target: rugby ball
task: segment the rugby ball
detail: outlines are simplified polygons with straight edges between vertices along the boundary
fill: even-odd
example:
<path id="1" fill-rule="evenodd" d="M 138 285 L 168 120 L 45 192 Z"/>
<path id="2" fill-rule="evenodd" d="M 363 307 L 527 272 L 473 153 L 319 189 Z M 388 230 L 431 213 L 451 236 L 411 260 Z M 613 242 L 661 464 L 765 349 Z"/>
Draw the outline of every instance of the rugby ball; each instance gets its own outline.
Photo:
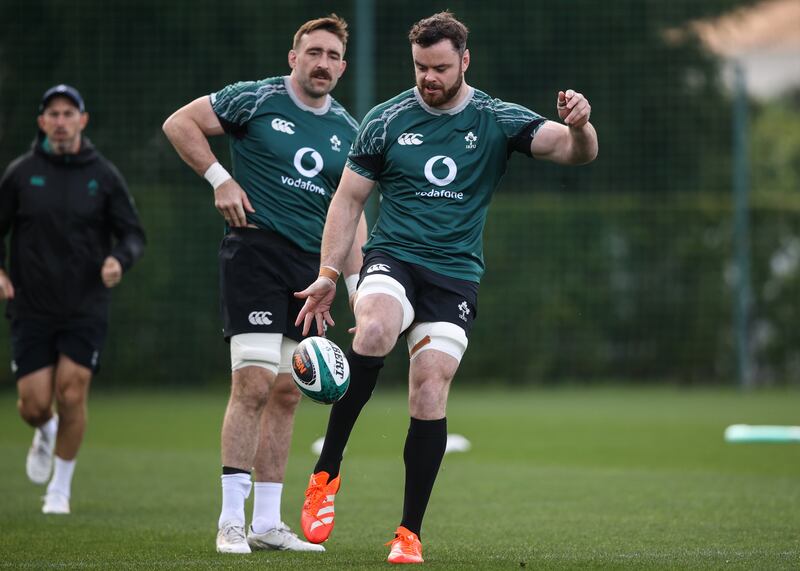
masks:
<path id="1" fill-rule="evenodd" d="M 332 404 L 340 399 L 345 393 L 349 385 L 350 377 L 349 364 L 342 350 L 334 342 L 322 337 L 309 337 L 299 343 L 292 356 L 292 376 L 295 383 L 302 393 L 316 402 L 323 404 Z"/>

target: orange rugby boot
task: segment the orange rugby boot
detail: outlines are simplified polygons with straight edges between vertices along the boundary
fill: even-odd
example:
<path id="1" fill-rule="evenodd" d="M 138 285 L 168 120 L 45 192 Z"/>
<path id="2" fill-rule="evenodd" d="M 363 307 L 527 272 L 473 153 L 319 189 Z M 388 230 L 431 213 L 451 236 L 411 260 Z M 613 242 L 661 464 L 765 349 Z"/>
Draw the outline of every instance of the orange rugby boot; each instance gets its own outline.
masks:
<path id="1" fill-rule="evenodd" d="M 406 564 L 423 563 L 422 552 L 422 546 L 417 534 L 400 525 L 395 532 L 395 538 L 384 545 L 391 545 L 391 549 L 387 559 L 388 563 L 399 564 Z"/>
<path id="2" fill-rule="evenodd" d="M 311 475 L 305 495 L 306 499 L 303 505 L 301 516 L 301 525 L 304 535 L 309 542 L 317 544 L 322 543 L 327 540 L 334 527 L 334 500 L 340 486 L 340 476 L 329 481 L 329 474 L 323 471 Z"/>

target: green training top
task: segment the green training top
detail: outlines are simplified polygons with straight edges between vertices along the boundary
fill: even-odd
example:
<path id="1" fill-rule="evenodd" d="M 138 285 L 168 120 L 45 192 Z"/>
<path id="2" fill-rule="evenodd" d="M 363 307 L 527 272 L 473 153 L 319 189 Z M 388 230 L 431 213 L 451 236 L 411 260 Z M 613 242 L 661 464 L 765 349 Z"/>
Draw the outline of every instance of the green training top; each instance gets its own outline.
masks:
<path id="1" fill-rule="evenodd" d="M 245 191 L 256 213 L 247 213 L 247 222 L 276 232 L 306 251 L 318 254 L 327 210 L 341 177 L 347 154 L 357 130 L 357 123 L 338 102 L 328 95 L 325 105 L 319 109 L 308 106 L 301 102 L 291 88 L 290 79 L 286 76 L 232 84 L 210 95 L 211 104 L 224 129 L 229 135 L 234 178 Z"/>
<path id="2" fill-rule="evenodd" d="M 435 272 L 478 283 L 484 270 L 482 235 L 488 207 L 493 193 L 505 171 L 511 152 L 515 150 L 530 155 L 530 145 L 536 131 L 546 119 L 524 107 L 492 98 L 480 91 L 471 88 L 466 100 L 454 109 L 440 110 L 427 106 L 415 87 L 372 109 L 362 123 L 348 158 L 347 166 L 358 174 L 378 182 L 382 198 L 378 219 L 364 250 L 380 249 L 401 260 L 421 265 Z"/>
<path id="3" fill-rule="evenodd" d="M 363 251 L 382 250 L 401 260 L 418 264 L 441 274 L 478 283 L 483 273 L 483 229 L 492 195 L 504 173 L 512 150 L 530 155 L 531 139 L 545 119 L 524 107 L 492 98 L 481 91 L 471 88 L 466 100 L 453 109 L 443 110 L 432 108 L 423 101 L 415 87 L 372 109 L 362 123 L 346 165 L 360 175 L 378 181 L 382 199 L 378 219 Z"/>

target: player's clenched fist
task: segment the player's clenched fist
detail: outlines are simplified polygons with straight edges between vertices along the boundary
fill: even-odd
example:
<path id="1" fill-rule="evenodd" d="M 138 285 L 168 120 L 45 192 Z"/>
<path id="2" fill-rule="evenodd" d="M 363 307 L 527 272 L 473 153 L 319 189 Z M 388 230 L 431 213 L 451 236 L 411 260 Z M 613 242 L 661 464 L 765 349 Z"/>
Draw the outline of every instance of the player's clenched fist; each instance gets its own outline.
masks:
<path id="1" fill-rule="evenodd" d="M 107 256 L 101 269 L 101 278 L 106 288 L 110 288 L 115 287 L 120 282 L 122 275 L 122 267 L 118 260 L 112 256 Z"/>
<path id="2" fill-rule="evenodd" d="M 564 91 L 559 91 L 557 102 L 557 111 L 559 116 L 568 127 L 578 128 L 582 127 L 588 122 L 590 117 L 591 107 L 587 99 L 580 93 L 576 92 L 571 89 Z"/>

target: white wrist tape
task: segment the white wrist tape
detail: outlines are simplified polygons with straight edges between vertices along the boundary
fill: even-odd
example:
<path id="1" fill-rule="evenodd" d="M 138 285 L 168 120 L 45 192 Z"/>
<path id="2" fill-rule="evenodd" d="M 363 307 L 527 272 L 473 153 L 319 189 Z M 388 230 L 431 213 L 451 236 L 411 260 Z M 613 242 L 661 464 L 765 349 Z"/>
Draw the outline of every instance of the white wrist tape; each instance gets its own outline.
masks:
<path id="1" fill-rule="evenodd" d="M 347 289 L 348 297 L 352 296 L 356 292 L 358 284 L 359 278 L 359 274 L 353 274 L 345 277 L 345 284 Z"/>
<path id="2" fill-rule="evenodd" d="M 214 162 L 206 171 L 204 174 L 204 178 L 208 181 L 215 190 L 221 185 L 232 178 L 232 177 L 224 167 L 218 162 Z"/>

